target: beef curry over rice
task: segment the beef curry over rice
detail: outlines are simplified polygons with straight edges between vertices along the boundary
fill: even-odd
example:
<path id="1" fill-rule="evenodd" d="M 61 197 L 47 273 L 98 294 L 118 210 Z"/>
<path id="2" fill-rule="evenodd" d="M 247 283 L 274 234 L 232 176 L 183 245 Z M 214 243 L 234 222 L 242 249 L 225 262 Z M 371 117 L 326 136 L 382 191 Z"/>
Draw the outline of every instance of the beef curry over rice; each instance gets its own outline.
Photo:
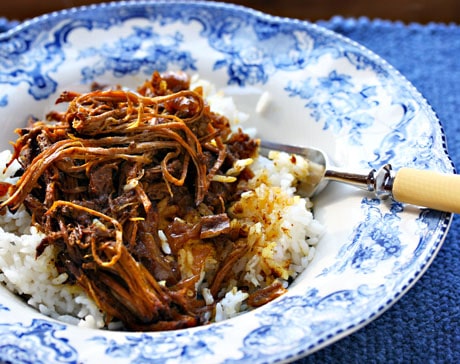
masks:
<path id="1" fill-rule="evenodd" d="M 89 93 L 63 92 L 56 103 L 69 103 L 65 112 L 49 112 L 46 121 L 32 120 L 29 126 L 19 129 L 11 162 L 18 161 L 21 167 L 17 173 L 18 182 L 1 186 L 6 199 L 0 205 L 15 212 L 23 204 L 31 216 L 33 222 L 45 236 L 35 252 L 39 257 L 48 246 L 53 246 L 56 252 L 54 263 L 60 273 L 68 273 L 67 283 L 81 286 L 105 314 L 106 322 L 119 319 L 128 330 L 167 330 L 195 326 L 209 321 L 216 304 L 232 285 L 248 293 L 247 305 L 257 306 L 270 301 L 286 291 L 277 279 L 270 279 L 265 285 L 257 286 L 244 279 L 242 270 L 235 269 L 250 248 L 247 228 L 231 215 L 241 213 L 236 206 L 245 189 L 240 182 L 252 178 L 251 161 L 258 154 L 258 142 L 240 130 L 233 131 L 227 118 L 212 111 L 204 99 L 200 88 L 190 89 L 190 78 L 182 73 L 155 74 L 134 92 L 117 87 L 106 89 L 96 84 Z M 204 281 L 210 299 L 205 299 L 198 285 Z"/>

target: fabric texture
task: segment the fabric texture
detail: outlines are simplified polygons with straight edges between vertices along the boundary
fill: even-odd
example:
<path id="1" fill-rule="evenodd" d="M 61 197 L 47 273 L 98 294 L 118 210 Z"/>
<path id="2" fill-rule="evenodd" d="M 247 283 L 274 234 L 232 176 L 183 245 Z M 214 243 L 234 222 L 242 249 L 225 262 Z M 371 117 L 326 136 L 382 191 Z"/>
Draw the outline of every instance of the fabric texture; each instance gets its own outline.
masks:
<path id="1" fill-rule="evenodd" d="M 299 361 L 295 364 L 325 363 L 460 363 L 460 217 L 454 216 L 452 225 L 445 241 L 438 255 L 427 271 L 409 292 L 379 317 L 358 331 L 323 349 Z M 366 18 L 354 19 L 335 17 L 327 21 L 320 21 L 318 24 L 356 41 L 381 56 L 402 73 L 425 97 L 437 113 L 444 128 L 450 155 L 455 165 L 460 168 L 460 26 L 443 24 L 406 24 L 381 20 L 370 20 Z M 18 23 L 0 18 L 0 32 L 5 31 Z"/>
<path id="2" fill-rule="evenodd" d="M 296 364 L 322 363 L 460 363 L 460 219 L 456 214 L 446 239 L 440 251 L 431 266 L 409 292 L 378 318 L 355 333 L 297 362 Z M 327 21 L 321 21 L 317 23 L 361 44 L 382 57 L 402 73 L 422 94 L 434 109 L 442 123 L 445 132 L 449 154 L 458 171 L 460 167 L 460 26 L 443 24 L 409 24 L 364 18 L 354 19 L 335 17 Z"/>

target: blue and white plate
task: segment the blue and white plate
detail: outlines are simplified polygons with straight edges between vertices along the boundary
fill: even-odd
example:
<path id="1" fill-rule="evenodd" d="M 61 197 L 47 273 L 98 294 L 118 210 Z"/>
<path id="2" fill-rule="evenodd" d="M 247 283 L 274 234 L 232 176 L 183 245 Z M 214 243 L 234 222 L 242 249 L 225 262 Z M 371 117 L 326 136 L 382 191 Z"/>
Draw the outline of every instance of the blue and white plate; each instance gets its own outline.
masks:
<path id="1" fill-rule="evenodd" d="M 441 126 L 434 112 L 412 85 L 387 63 L 360 45 L 310 23 L 274 17 L 240 7 L 209 2 L 162 2 L 142 1 L 107 4 L 54 13 L 28 21 L 0 37 L 0 111 L 2 127 L 0 149 L 8 148 L 15 128 L 23 125 L 30 114 L 41 118 L 51 108 L 58 94 L 65 89 L 81 89 L 94 81 L 132 87 L 138 85 L 154 71 L 183 70 L 209 80 L 233 97 L 239 109 L 250 116 L 247 126 L 256 127 L 261 138 L 319 147 L 328 152 L 335 164 L 360 168 L 378 167 L 390 161 L 394 167 L 407 166 L 453 173 L 454 168 L 447 153 Z M 434 258 L 445 237 L 451 221 L 451 214 L 405 205 L 392 201 L 382 202 L 343 186 L 331 184 L 315 202 L 315 215 L 328 228 L 311 265 L 294 283 L 287 294 L 261 308 L 221 323 L 178 331 L 149 333 L 113 332 L 80 328 L 55 321 L 40 314 L 0 286 L 0 361 L 46 363 L 114 363 L 121 362 L 254 363 L 288 361 L 307 355 L 355 331 L 381 314 L 408 290 L 420 277 Z M 267 102 L 260 108 L 260 99 Z"/>

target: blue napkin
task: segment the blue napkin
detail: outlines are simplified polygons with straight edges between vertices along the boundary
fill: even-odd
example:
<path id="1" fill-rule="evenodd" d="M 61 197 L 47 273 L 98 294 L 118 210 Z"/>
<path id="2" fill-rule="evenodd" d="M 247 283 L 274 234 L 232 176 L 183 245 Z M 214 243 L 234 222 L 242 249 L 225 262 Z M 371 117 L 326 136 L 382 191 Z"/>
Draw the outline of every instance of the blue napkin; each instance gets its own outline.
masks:
<path id="1" fill-rule="evenodd" d="M 451 228 L 440 252 L 425 274 L 406 295 L 378 318 L 357 332 L 297 362 L 297 364 L 318 363 L 455 363 L 460 362 L 460 220 L 456 215 Z M 399 70 L 425 97 L 437 113 L 445 130 L 450 155 L 454 163 L 460 168 L 460 25 L 431 24 L 425 25 L 415 24 L 405 25 L 401 23 L 363 18 L 353 19 L 335 17 L 330 20 L 318 22 L 318 24 L 357 41 L 381 56 Z M 0 17 L 0 32 L 6 31 L 15 24 Z"/>
<path id="2" fill-rule="evenodd" d="M 2 17 L 1 19 L 0 17 L 0 33 L 4 32 L 15 26 L 19 24 L 19 22 L 15 21 L 10 21 L 7 19 Z"/>
<path id="3" fill-rule="evenodd" d="M 320 363 L 460 363 L 460 220 L 458 216 L 454 216 L 453 224 L 438 255 L 427 271 L 411 290 L 387 311 L 374 321 L 357 332 L 301 360 L 296 364 Z M 365 18 L 353 19 L 335 17 L 330 20 L 317 23 L 358 42 L 385 59 L 402 73 L 425 97 L 439 116 L 445 131 L 449 153 L 456 167 L 460 167 L 460 25 L 432 24 L 425 25 L 375 20 Z"/>

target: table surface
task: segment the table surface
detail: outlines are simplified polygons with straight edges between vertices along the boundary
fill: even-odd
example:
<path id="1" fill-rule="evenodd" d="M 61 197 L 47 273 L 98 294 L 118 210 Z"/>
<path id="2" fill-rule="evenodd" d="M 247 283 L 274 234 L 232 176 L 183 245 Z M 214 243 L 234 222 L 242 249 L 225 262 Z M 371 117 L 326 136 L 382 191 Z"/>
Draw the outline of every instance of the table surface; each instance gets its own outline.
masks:
<path id="1" fill-rule="evenodd" d="M 460 121 L 457 113 L 460 108 L 460 68 L 457 63 L 460 56 L 460 26 L 455 24 L 460 24 L 460 1 L 443 0 L 387 1 L 379 3 L 357 0 L 353 1 L 287 0 L 277 1 L 248 0 L 232 2 L 247 5 L 271 14 L 311 20 L 357 41 L 377 53 L 396 67 L 427 99 L 439 116 L 444 128 L 450 155 L 455 165 L 460 166 Z M 441 250 L 431 266 L 409 292 L 378 318 L 355 333 L 301 360 L 296 364 L 319 363 L 460 363 L 460 219 L 454 215 L 453 223 Z M 22 20 L 54 10 L 101 1 L 65 1 L 43 2 L 16 0 L 10 3 L 0 2 L 0 15 L 9 19 Z M 393 20 L 369 20 L 369 18 L 388 19 Z"/>

